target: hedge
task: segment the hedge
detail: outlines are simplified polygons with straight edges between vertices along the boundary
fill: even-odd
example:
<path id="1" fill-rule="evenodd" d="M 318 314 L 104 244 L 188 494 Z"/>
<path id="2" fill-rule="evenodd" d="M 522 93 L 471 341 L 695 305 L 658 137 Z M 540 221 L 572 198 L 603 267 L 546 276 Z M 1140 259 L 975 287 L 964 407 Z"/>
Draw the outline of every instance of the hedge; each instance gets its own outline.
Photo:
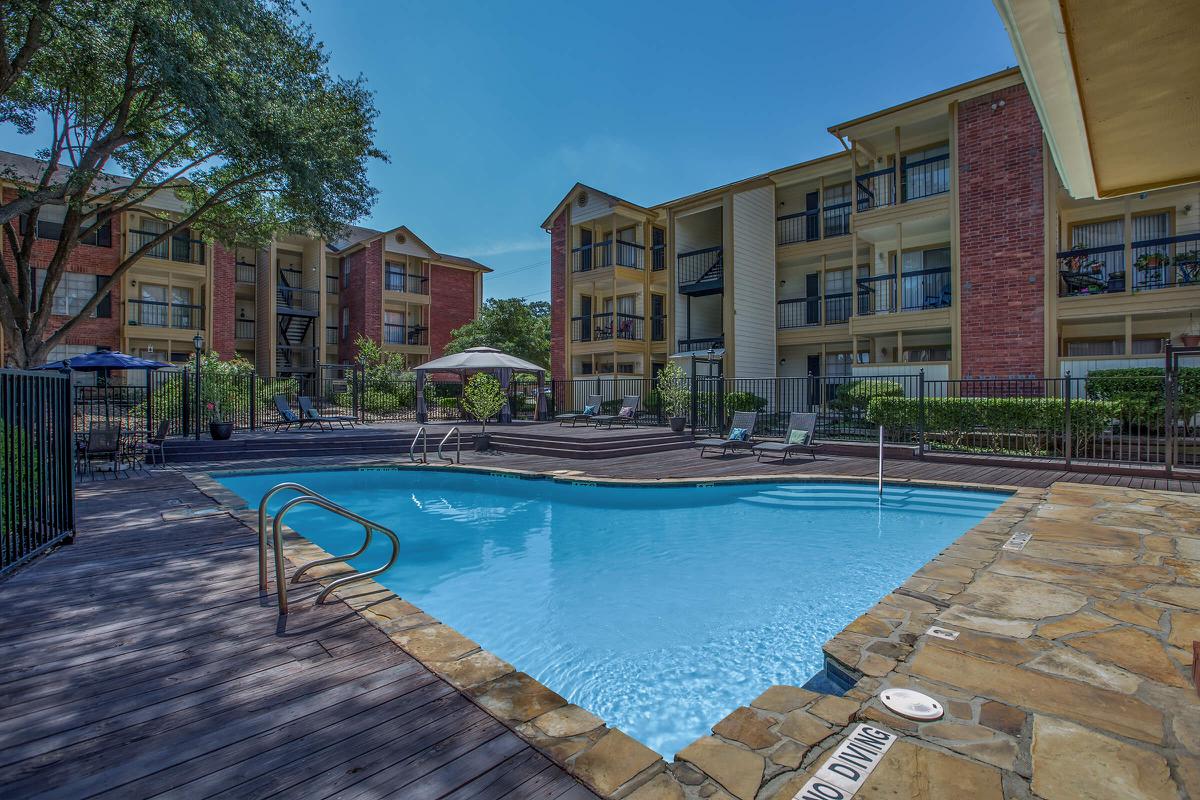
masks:
<path id="1" fill-rule="evenodd" d="M 961 449 L 982 446 L 1044 456 L 1057 450 L 1065 428 L 1065 401 L 1053 398 L 925 398 L 924 405 L 926 437 L 931 446 Z M 1071 403 L 1071 426 L 1073 447 L 1078 451 L 1083 445 L 1105 432 L 1119 416 L 1119 405 L 1109 401 L 1074 399 Z M 916 398 L 876 397 L 869 402 L 866 419 L 890 431 L 916 433 L 921 402 Z"/>
<path id="2" fill-rule="evenodd" d="M 896 381 L 888 380 L 869 379 L 855 381 L 841 385 L 831 405 L 845 412 L 862 414 L 867 411 L 871 400 L 877 397 L 903 397 L 905 393 L 903 385 Z"/>
<path id="3" fill-rule="evenodd" d="M 1091 371 L 1087 376 L 1085 383 L 1087 397 L 1096 400 L 1111 401 L 1118 405 L 1120 419 L 1126 423 L 1160 423 L 1165 413 L 1164 369 L 1160 367 L 1131 367 Z M 1178 370 L 1176 405 L 1177 418 L 1186 419 L 1200 412 L 1200 368 L 1189 367 Z"/>

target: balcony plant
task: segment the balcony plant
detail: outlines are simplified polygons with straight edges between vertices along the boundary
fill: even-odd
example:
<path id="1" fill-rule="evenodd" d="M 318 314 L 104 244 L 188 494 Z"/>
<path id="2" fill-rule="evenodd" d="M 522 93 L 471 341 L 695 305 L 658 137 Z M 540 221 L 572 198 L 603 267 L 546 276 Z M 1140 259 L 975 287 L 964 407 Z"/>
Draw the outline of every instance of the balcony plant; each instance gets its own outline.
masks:
<path id="1" fill-rule="evenodd" d="M 1184 286 L 1200 282 L 1200 250 L 1191 250 L 1177 253 L 1173 261 L 1177 275 L 1176 282 Z"/>
<path id="2" fill-rule="evenodd" d="M 683 431 L 686 420 L 685 415 L 689 400 L 689 390 L 686 377 L 681 367 L 673 361 L 669 361 L 658 373 L 658 385 L 657 392 L 663 407 L 663 412 L 668 416 L 670 427 L 673 432 L 679 433 Z"/>
<path id="3" fill-rule="evenodd" d="M 1170 257 L 1159 251 L 1154 251 L 1140 255 L 1135 262 L 1135 266 L 1139 269 L 1145 271 L 1154 270 L 1167 265 L 1170 261 Z"/>
<path id="4" fill-rule="evenodd" d="M 1189 324 L 1187 330 L 1180 336 L 1182 345 L 1186 347 L 1195 347 L 1200 346 L 1200 327 L 1194 320 L 1193 314 L 1189 314 Z"/>

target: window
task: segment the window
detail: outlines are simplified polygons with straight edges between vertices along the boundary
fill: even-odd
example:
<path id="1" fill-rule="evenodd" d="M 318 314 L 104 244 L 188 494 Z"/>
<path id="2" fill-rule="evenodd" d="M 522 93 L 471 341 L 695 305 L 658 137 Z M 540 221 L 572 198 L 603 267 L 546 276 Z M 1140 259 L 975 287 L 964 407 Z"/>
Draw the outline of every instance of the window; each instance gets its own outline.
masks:
<path id="1" fill-rule="evenodd" d="M 1164 340 L 1168 337 L 1164 336 L 1143 337 L 1135 338 L 1132 344 L 1132 354 L 1137 355 L 1154 355 L 1163 353 Z"/>
<path id="2" fill-rule="evenodd" d="M 350 320 L 350 310 L 348 306 L 342 307 L 341 316 L 341 321 L 342 329 L 341 340 L 345 342 L 349 342 Z"/>
<path id="3" fill-rule="evenodd" d="M 62 226 L 65 219 L 67 206 L 59 204 L 50 204 L 40 207 L 35 235 L 37 239 L 60 240 L 62 233 Z M 79 243 L 94 246 L 111 247 L 111 222 L 107 221 L 101 225 L 96 225 L 94 218 L 87 222 L 87 229 L 83 231 L 79 239 Z M 23 233 L 27 232 L 27 215 L 22 215 L 21 229 Z M 84 211 L 91 210 L 88 206 Z"/>
<path id="4" fill-rule="evenodd" d="M 1124 337 L 1115 338 L 1080 340 L 1064 340 L 1063 354 L 1068 357 L 1098 357 L 1120 355 L 1124 355 Z"/>
<path id="5" fill-rule="evenodd" d="M 52 301 L 52 313 L 56 315 L 74 316 L 79 313 L 96 292 L 107 276 L 67 272 L 62 274 Z M 100 302 L 91 317 L 111 318 L 111 298 L 107 294 Z M 39 296 L 46 279 L 46 270 L 37 269 L 35 273 L 36 291 Z"/>
<path id="6" fill-rule="evenodd" d="M 99 349 L 92 345 L 64 344 L 51 348 L 46 358 L 47 362 L 69 359 L 75 356 L 95 352 Z M 98 372 L 77 372 L 71 371 L 71 385 L 83 385 L 92 386 L 96 385 Z"/>
<path id="7" fill-rule="evenodd" d="M 350 277 L 350 263 L 349 259 L 343 259 L 341 266 L 342 287 L 348 289 Z"/>
<path id="8" fill-rule="evenodd" d="M 903 360 L 906 362 L 915 362 L 950 361 L 950 349 L 949 345 L 923 345 L 925 346 L 904 347 Z"/>
<path id="9" fill-rule="evenodd" d="M 406 335 L 405 315 L 403 312 L 391 311 L 386 311 L 384 315 L 384 342 L 390 344 L 407 344 Z"/>
<path id="10" fill-rule="evenodd" d="M 948 145 L 943 144 L 904 154 L 902 161 L 902 178 L 904 185 L 904 197 L 907 201 L 944 193 L 949 190 Z"/>
<path id="11" fill-rule="evenodd" d="M 406 291 L 406 287 L 407 269 L 405 265 L 389 262 L 385 264 L 385 278 L 384 289 L 391 291 Z"/>

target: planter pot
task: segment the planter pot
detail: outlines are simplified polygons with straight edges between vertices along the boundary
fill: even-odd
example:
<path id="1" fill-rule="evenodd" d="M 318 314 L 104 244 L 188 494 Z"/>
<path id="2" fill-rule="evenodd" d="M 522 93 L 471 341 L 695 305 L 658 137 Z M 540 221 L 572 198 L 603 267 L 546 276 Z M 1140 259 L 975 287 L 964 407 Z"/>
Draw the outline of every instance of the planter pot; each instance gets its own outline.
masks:
<path id="1" fill-rule="evenodd" d="M 1200 346 L 1200 334 L 1185 334 L 1181 336 L 1182 345 L 1186 347 L 1196 347 Z"/>
<path id="2" fill-rule="evenodd" d="M 684 430 L 686 419 L 680 415 L 676 417 L 671 417 L 669 423 L 671 431 L 675 433 L 682 433 Z"/>
<path id="3" fill-rule="evenodd" d="M 474 448 L 476 452 L 486 452 L 491 449 L 490 440 L 490 434 L 482 433 L 476 435 L 474 441 Z"/>
<path id="4" fill-rule="evenodd" d="M 211 438 L 218 441 L 231 439 L 233 431 L 233 422 L 211 422 L 209 427 Z"/>

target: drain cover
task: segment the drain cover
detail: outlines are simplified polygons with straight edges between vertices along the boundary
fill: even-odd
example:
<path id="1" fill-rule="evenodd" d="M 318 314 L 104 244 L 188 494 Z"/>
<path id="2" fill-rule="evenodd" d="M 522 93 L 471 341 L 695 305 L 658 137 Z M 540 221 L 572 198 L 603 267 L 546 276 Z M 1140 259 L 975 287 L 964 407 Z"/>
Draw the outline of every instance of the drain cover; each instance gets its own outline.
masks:
<path id="1" fill-rule="evenodd" d="M 888 709 L 900 715 L 911 719 L 922 720 L 936 720 L 943 716 L 944 710 L 940 703 L 927 695 L 908 689 L 898 688 L 881 691 L 880 698 Z"/>

